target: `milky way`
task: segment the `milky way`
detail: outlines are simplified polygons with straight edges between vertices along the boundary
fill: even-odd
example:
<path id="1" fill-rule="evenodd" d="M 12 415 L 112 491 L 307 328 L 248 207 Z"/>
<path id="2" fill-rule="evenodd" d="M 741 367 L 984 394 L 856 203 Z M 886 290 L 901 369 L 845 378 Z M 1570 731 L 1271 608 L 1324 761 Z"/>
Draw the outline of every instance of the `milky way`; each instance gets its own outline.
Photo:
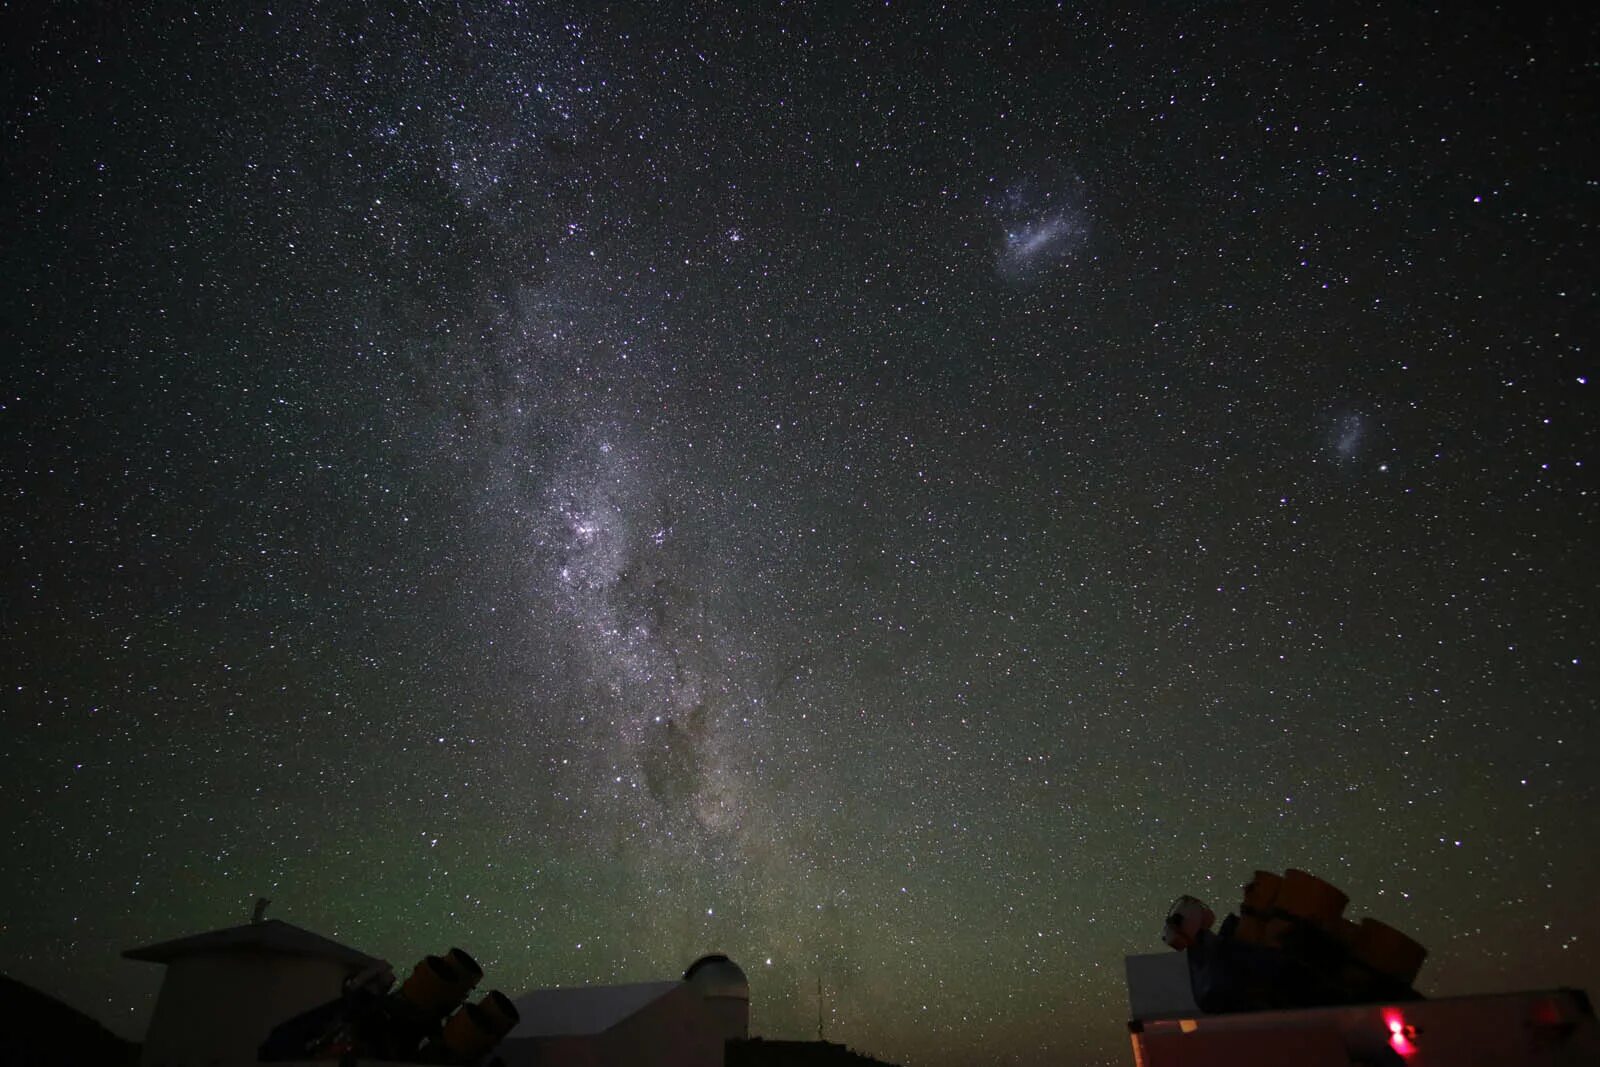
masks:
<path id="1" fill-rule="evenodd" d="M 242 921 L 257 894 L 280 916 L 396 962 L 461 944 L 502 988 L 660 979 L 719 949 L 750 971 L 757 1033 L 828 1037 L 902 1063 L 1126 1062 L 1121 956 L 1156 949 L 1161 907 L 1183 890 L 1228 909 L 1252 867 L 1308 867 L 1431 947 L 1425 992 L 1597 984 L 1599 850 L 1579 818 L 1596 803 L 1594 445 L 1592 124 L 1583 63 L 1595 21 L 1346 4 L 1318 13 L 1226 9 L 839 11 L 289 3 L 261 9 L 22 4 L 6 32 L 0 490 L 3 495 L 0 966 L 137 1036 L 152 1007 L 159 969 L 119 959 L 121 948 Z"/>

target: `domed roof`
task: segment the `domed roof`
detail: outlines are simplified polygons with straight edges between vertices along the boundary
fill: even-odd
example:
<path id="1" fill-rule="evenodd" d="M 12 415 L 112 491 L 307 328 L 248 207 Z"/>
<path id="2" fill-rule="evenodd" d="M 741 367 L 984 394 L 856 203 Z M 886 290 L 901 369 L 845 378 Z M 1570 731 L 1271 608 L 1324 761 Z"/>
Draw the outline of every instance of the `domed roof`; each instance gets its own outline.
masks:
<path id="1" fill-rule="evenodd" d="M 684 980 L 697 988 L 703 997 L 726 997 L 749 1001 L 749 988 L 746 976 L 740 967 L 724 954 L 710 954 L 697 959 L 684 973 Z"/>

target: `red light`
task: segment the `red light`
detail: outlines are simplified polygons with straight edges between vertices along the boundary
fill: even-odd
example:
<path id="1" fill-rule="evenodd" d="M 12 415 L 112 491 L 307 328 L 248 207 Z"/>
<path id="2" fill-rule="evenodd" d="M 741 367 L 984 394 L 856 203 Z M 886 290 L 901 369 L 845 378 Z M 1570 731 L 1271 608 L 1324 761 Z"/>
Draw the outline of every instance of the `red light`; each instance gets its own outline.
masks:
<path id="1" fill-rule="evenodd" d="M 1551 1027 L 1560 1026 L 1564 1020 L 1560 1004 L 1551 1000 L 1544 1000 L 1535 1005 L 1532 1011 L 1532 1021 L 1534 1025 Z"/>
<path id="2" fill-rule="evenodd" d="M 1399 1011 L 1393 1008 L 1384 1010 L 1383 1017 L 1390 1034 L 1388 1041 L 1391 1048 L 1402 1057 L 1409 1058 L 1415 1055 L 1418 1050 L 1414 1041 L 1415 1029 L 1407 1024 Z"/>

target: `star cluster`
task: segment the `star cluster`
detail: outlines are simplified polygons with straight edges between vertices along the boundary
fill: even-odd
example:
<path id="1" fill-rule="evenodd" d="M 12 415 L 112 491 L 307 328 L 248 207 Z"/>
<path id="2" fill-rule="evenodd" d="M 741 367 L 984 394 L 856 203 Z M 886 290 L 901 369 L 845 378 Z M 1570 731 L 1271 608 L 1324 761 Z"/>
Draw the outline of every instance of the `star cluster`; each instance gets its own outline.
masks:
<path id="1" fill-rule="evenodd" d="M 826 1037 L 904 1064 L 1126 1061 L 1121 956 L 1156 949 L 1162 906 L 1185 890 L 1228 909 L 1252 867 L 1307 867 L 1430 947 L 1425 992 L 1599 984 L 1593 894 L 1600 854 L 1581 817 L 1600 799 L 1592 322 L 1596 320 L 1593 19 L 1346 4 L 1325 10 L 1145 4 L 1139 10 L 637 5 L 288 3 L 269 8 L 21 5 L 6 16 L 1 433 L 0 822 L 0 968 L 140 1034 L 160 975 L 120 949 L 243 920 L 259 894 L 283 917 L 397 962 L 461 944 L 503 989 L 669 977 L 702 952 L 725 950 L 750 972 L 757 1033 Z"/>

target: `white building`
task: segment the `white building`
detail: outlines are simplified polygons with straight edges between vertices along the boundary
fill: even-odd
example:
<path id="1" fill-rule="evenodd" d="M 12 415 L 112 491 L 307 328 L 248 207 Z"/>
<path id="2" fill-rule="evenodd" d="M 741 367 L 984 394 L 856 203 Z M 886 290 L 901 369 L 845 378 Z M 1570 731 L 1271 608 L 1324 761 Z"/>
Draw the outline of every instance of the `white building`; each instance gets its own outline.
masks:
<path id="1" fill-rule="evenodd" d="M 165 964 L 167 968 L 143 1047 L 141 1063 L 145 1067 L 193 1067 L 256 1062 L 258 1047 L 279 1022 L 340 996 L 345 978 L 383 961 L 280 920 L 266 920 L 128 950 L 122 954 L 129 959 Z"/>
<path id="2" fill-rule="evenodd" d="M 749 1026 L 749 989 L 742 970 L 724 955 L 706 956 L 691 965 L 682 980 L 609 986 L 570 987 L 536 990 L 514 1000 L 521 1020 L 494 1052 L 510 1067 L 723 1067 L 727 1041 L 746 1038 Z"/>
<path id="3" fill-rule="evenodd" d="M 166 964 L 167 969 L 143 1048 L 142 1067 L 228 1067 L 255 1063 L 260 1045 L 278 1025 L 310 1009 L 340 998 L 345 980 L 384 961 L 287 923 L 271 919 L 125 951 L 125 958 Z M 521 1021 L 493 1051 L 509 1067 L 724 1067 L 726 1042 L 749 1036 L 749 990 L 743 971 L 724 955 L 697 959 L 681 980 L 535 990 L 513 1000 Z"/>
<path id="4" fill-rule="evenodd" d="M 698 991 L 716 1021 L 719 1030 L 725 1040 L 743 1040 L 749 1037 L 750 992 L 747 977 L 739 966 L 725 955 L 715 954 L 702 957 L 690 966 L 684 974 L 684 981 Z"/>

